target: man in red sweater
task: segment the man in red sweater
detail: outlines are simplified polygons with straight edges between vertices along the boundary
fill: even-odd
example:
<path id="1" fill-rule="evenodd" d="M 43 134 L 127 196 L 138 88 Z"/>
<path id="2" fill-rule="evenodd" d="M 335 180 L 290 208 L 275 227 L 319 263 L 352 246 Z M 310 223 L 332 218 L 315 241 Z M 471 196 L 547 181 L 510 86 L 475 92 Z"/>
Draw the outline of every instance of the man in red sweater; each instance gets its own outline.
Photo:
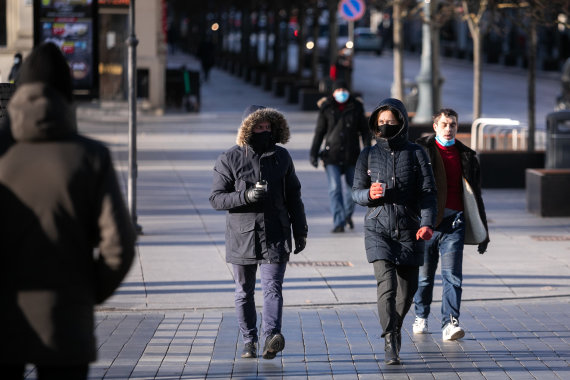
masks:
<path id="1" fill-rule="evenodd" d="M 415 140 L 426 149 L 431 161 L 436 183 L 438 199 L 438 211 L 434 233 L 430 240 L 426 241 L 424 253 L 424 264 L 419 271 L 418 289 L 414 297 L 416 317 L 412 331 L 417 334 L 424 334 L 428 332 L 428 317 L 432 300 L 435 274 L 440 256 L 443 285 L 441 313 L 442 319 L 442 340 L 454 340 L 462 338 L 466 333 L 459 325 L 460 308 L 462 289 L 462 264 L 464 244 L 477 244 L 479 254 L 485 253 L 489 240 L 485 209 L 481 195 L 480 180 L 480 167 L 475 152 L 455 138 L 458 128 L 458 115 L 453 109 L 443 108 L 434 115 L 433 124 L 435 134 Z"/>

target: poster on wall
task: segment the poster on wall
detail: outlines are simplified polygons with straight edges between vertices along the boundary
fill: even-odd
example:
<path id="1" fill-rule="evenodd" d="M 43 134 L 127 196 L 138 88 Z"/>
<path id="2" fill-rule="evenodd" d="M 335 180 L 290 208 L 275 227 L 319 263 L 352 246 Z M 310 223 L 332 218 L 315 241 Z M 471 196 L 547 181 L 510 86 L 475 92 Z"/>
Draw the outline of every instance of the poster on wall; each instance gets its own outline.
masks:
<path id="1" fill-rule="evenodd" d="M 92 98 L 97 97 L 98 89 L 98 76 L 97 69 L 98 65 L 97 48 L 97 0 L 34 0 L 34 44 L 37 45 L 44 42 L 52 42 L 60 48 L 70 65 L 73 81 L 75 96 Z"/>

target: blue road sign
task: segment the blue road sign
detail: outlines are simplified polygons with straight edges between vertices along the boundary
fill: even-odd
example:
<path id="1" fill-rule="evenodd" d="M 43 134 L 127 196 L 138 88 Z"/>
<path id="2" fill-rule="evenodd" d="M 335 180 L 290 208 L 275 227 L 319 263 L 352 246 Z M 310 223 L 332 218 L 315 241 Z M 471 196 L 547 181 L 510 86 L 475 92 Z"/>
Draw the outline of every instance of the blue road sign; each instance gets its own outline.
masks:
<path id="1" fill-rule="evenodd" d="M 365 4 L 363 0 L 342 0 L 339 4 L 338 10 L 340 14 L 345 20 L 350 21 L 355 21 L 360 19 L 364 14 L 366 9 Z"/>

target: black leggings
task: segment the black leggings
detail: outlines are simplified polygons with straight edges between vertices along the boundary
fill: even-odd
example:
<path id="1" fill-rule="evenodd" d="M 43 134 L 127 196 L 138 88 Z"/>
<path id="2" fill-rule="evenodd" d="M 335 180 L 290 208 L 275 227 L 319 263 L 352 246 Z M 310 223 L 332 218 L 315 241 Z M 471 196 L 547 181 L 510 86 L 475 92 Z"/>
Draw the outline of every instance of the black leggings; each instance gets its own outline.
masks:
<path id="1" fill-rule="evenodd" d="M 398 265 L 386 260 L 373 261 L 374 273 L 377 284 L 377 304 L 380 323 L 383 329 L 382 338 L 387 333 L 393 333 L 400 331 L 405 316 L 409 310 L 413 301 L 413 298 L 418 286 L 418 278 L 419 266 L 410 266 Z"/>

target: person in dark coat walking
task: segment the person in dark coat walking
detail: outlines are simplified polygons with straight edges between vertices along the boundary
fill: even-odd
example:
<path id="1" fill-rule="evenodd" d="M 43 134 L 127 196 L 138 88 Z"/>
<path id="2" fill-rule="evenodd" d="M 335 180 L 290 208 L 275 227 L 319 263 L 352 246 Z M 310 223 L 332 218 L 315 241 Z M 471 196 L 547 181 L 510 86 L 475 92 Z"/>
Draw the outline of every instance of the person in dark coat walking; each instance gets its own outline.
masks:
<path id="1" fill-rule="evenodd" d="M 296 175 L 293 161 L 287 150 L 275 143 L 285 144 L 289 139 L 290 133 L 287 121 L 281 113 L 274 109 L 253 105 L 246 109 L 238 132 L 235 146 L 219 156 L 215 164 L 212 189 L 209 200 L 214 209 L 227 211 L 226 224 L 226 261 L 232 264 L 235 280 L 235 305 L 240 331 L 244 341 L 243 358 L 257 358 L 256 344 L 258 340 L 257 319 L 254 296 L 256 272 L 259 265 L 263 292 L 263 317 L 262 326 L 263 358 L 272 359 L 285 347 L 285 340 L 281 332 L 283 299 L 282 288 L 286 267 L 292 248 L 291 229 L 295 244 L 294 254 L 300 253 L 305 247 L 308 229 L 301 194 L 301 185 Z"/>
<path id="2" fill-rule="evenodd" d="M 8 78 L 9 83 L 15 83 L 17 79 L 21 65 L 22 65 L 22 54 L 18 52 L 14 56 L 14 60 L 13 65 L 11 68 Z"/>
<path id="3" fill-rule="evenodd" d="M 432 164 L 438 192 L 438 210 L 433 238 L 425 244 L 424 263 L 420 268 L 418 289 L 414 298 L 416 318 L 412 328 L 415 334 L 424 334 L 428 332 L 428 318 L 433 295 L 435 275 L 440 257 L 443 291 L 441 309 L 442 321 L 442 340 L 454 340 L 462 338 L 465 334 L 463 329 L 459 325 L 460 308 L 462 289 L 462 269 L 464 244 L 477 244 L 480 255 L 486 251 L 489 239 L 485 209 L 481 194 L 480 167 L 475 152 L 455 138 L 458 128 L 458 115 L 453 109 L 443 108 L 433 117 L 433 126 L 435 134 L 419 138 L 416 142 L 427 149 Z"/>
<path id="4" fill-rule="evenodd" d="M 15 92 L 8 105 L 9 120 L 0 134 L 0 303 L 0 326 L 4 326 L 0 351 L 0 371 L 2 379 L 23 379 L 26 363 L 35 363 L 39 379 L 87 379 L 88 363 L 96 360 L 96 344 L 94 334 L 94 305 L 102 303 L 113 293 L 129 270 L 135 253 L 135 232 L 118 183 L 109 151 L 103 144 L 78 134 L 72 97 L 72 80 L 68 64 L 57 46 L 48 43 L 37 46 L 23 63 Z"/>
<path id="5" fill-rule="evenodd" d="M 369 126 L 377 141 L 376 145 L 363 149 L 356 165 L 353 189 L 353 199 L 357 204 L 368 207 L 364 222 L 366 255 L 369 262 L 373 264 L 377 287 L 377 300 L 378 312 L 385 340 L 385 363 L 390 364 L 400 364 L 399 353 L 401 346 L 401 329 L 404 318 L 412 303 L 412 299 L 418 285 L 418 270 L 423 261 L 423 240 L 430 240 L 435 223 L 436 209 L 436 189 L 433 173 L 426 152 L 418 145 L 408 141 L 408 130 L 409 124 L 407 112 L 401 101 L 389 98 L 382 101 L 372 113 L 369 119 Z"/>
<path id="6" fill-rule="evenodd" d="M 319 114 L 310 153 L 310 162 L 317 169 L 319 157 L 323 162 L 327 176 L 329 197 L 334 226 L 331 232 L 335 233 L 344 232 L 345 224 L 354 229 L 352 217 L 355 205 L 352 199 L 352 189 L 355 165 L 361 150 L 360 139 L 363 146 L 370 146 L 371 137 L 361 100 L 350 94 L 347 83 L 343 81 L 335 81 L 331 95 L 318 101 Z M 346 185 L 343 192 L 342 179 L 343 174 Z M 320 149 L 324 139 L 324 149 Z"/>

